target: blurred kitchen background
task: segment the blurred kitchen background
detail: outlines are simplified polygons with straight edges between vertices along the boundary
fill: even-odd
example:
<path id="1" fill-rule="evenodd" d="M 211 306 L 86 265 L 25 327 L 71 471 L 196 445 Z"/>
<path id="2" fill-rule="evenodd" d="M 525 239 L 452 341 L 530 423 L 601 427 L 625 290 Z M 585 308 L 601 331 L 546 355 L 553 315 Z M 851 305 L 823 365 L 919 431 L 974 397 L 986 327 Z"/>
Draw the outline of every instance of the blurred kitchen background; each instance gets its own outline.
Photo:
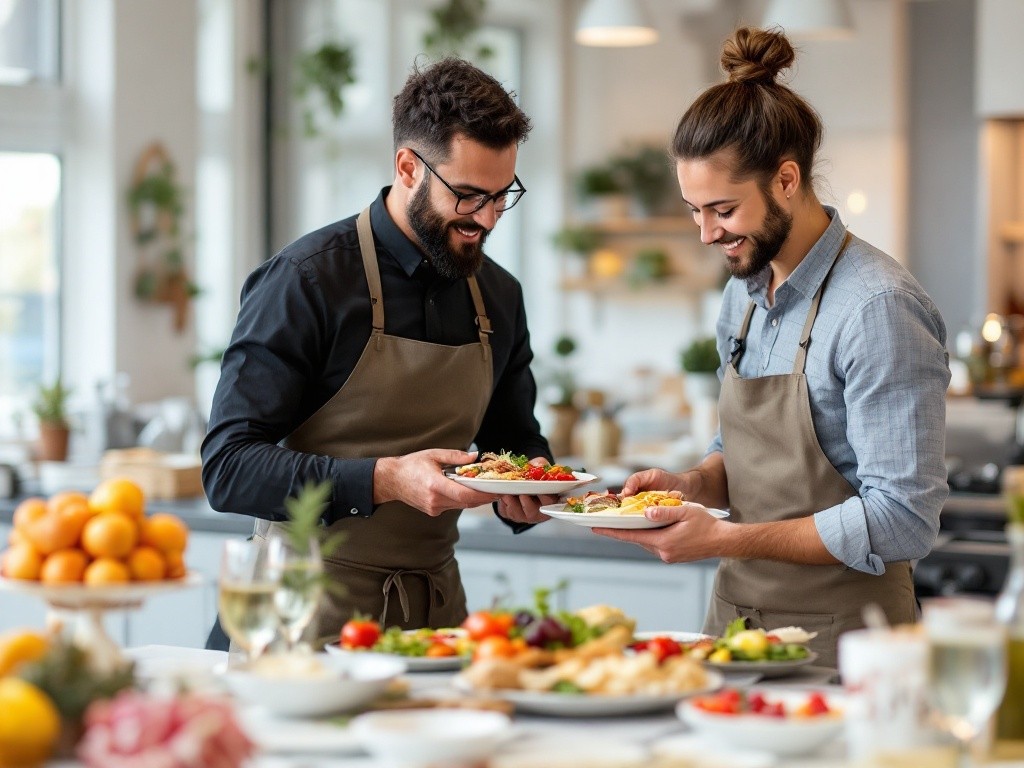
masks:
<path id="1" fill-rule="evenodd" d="M 954 376 L 949 403 L 948 464 L 957 502 L 943 514 L 951 531 L 1001 530 L 1005 515 L 997 497 L 1004 465 L 1024 462 L 1024 415 L 1024 146 L 1024 2 L 1013 0 L 233 0 L 0 0 L 0 496 L 41 481 L 43 492 L 94 484 L 101 473 L 138 463 L 166 497 L 199 495 L 197 451 L 245 275 L 293 238 L 362 209 L 392 177 L 390 106 L 413 65 L 452 49 L 474 60 L 514 90 L 536 126 L 520 153 L 518 174 L 530 192 L 494 231 L 489 251 L 524 283 L 541 397 L 536 411 L 563 457 L 620 482 L 632 468 L 653 465 L 679 469 L 698 459 L 715 425 L 714 388 L 701 374 L 718 363 L 707 354 L 724 278 L 720 253 L 703 245 L 680 203 L 664 150 L 681 114 L 699 91 L 719 80 L 720 42 L 739 24 L 783 23 L 801 50 L 789 83 L 819 110 L 826 126 L 818 192 L 856 233 L 906 265 L 936 301 L 947 323 Z M 647 39 L 628 47 L 583 45 L 578 33 L 610 12 L 639 14 Z M 957 579 L 1000 586 L 1002 574 L 968 574 L 942 563 L 932 578 L 938 591 Z M 67 455 L 49 442 L 63 418 L 71 429 Z M 141 446 L 157 453 L 116 452 Z M 975 550 L 955 562 L 977 562 Z"/>

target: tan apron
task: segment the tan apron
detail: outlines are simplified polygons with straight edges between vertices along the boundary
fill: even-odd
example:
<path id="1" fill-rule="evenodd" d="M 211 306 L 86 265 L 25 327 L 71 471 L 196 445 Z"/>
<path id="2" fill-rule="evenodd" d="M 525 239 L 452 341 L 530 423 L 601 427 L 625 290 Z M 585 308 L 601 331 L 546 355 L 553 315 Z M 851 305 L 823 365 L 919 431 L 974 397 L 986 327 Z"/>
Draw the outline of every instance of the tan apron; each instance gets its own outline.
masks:
<path id="1" fill-rule="evenodd" d="M 384 304 L 368 208 L 356 219 L 360 248 L 370 293 L 373 331 L 354 369 L 340 390 L 321 408 L 284 440 L 284 445 L 292 450 L 347 459 L 396 456 L 430 448 L 467 450 L 477 434 L 491 396 L 493 376 L 488 320 L 476 278 L 468 277 L 480 342 L 458 346 L 447 346 L 384 334 Z M 320 641 L 335 641 L 341 626 L 356 612 L 380 619 L 383 625 L 408 628 L 453 626 L 466 618 L 466 600 L 454 554 L 460 510 L 450 510 L 435 518 L 401 502 L 390 502 L 378 506 L 371 517 L 355 516 L 335 522 L 329 532 L 344 531 L 344 544 L 324 564 L 329 577 L 345 587 L 343 597 L 326 593 L 317 616 Z M 284 524 L 259 520 L 256 525 L 256 535 L 266 537 Z"/>
<path id="2" fill-rule="evenodd" d="M 814 430 L 804 369 L 811 331 L 828 274 L 811 302 L 792 373 L 744 379 L 736 371 L 756 304 L 751 300 L 727 365 L 719 405 L 723 449 L 732 521 L 743 524 L 802 518 L 845 501 L 858 493 L 823 454 Z M 871 601 L 879 604 L 892 624 L 916 620 L 916 605 L 909 562 L 887 562 L 885 573 L 877 577 L 842 565 L 802 565 L 769 560 L 723 559 L 720 563 L 704 632 L 720 635 L 729 622 L 740 616 L 747 618 L 749 627 L 768 629 L 794 625 L 819 634 L 809 645 L 820 655 L 816 664 L 837 667 L 836 642 L 840 633 L 863 626 L 862 607 Z M 837 261 L 850 238 L 848 232 Z"/>

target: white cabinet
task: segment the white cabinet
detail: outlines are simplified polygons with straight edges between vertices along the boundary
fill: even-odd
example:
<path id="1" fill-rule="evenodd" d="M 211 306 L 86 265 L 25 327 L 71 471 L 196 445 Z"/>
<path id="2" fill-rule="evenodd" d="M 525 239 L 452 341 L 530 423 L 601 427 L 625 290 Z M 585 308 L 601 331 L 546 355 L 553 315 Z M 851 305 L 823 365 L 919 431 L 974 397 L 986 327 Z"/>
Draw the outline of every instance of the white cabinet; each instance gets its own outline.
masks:
<path id="1" fill-rule="evenodd" d="M 470 611 L 490 607 L 497 597 L 503 605 L 513 606 L 532 606 L 534 588 L 553 587 L 563 580 L 568 586 L 554 596 L 554 604 L 558 609 L 573 610 L 600 603 L 616 606 L 635 618 L 640 631 L 674 630 L 679 631 L 700 631 L 708 605 L 715 569 L 714 564 L 702 563 L 669 565 L 661 562 L 582 557 L 559 557 L 457 549 L 457 553 Z"/>
<path id="2" fill-rule="evenodd" d="M 1019 0 L 980 0 L 977 5 L 976 50 L 977 61 L 975 87 L 977 111 L 982 117 L 1018 117 L 1024 113 L 1024 89 L 1018 73 L 1024 72 L 1024 47 L 1021 43 L 1021 36 L 1024 31 L 1024 3 Z"/>

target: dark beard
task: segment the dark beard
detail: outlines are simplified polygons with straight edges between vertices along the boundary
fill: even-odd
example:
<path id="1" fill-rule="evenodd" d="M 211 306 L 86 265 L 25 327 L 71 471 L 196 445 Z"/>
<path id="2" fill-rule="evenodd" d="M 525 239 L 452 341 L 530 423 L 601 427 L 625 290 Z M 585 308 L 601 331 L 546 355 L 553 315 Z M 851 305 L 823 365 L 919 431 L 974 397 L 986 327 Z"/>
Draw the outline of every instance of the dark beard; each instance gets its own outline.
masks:
<path id="1" fill-rule="evenodd" d="M 429 198 L 429 182 L 421 185 L 411 198 L 407 211 L 410 226 L 419 240 L 419 244 L 438 273 L 447 279 L 458 279 L 465 278 L 475 273 L 481 265 L 485 256 L 482 247 L 489 232 L 471 220 L 458 222 L 464 227 L 482 229 L 480 242 L 476 244 L 468 244 L 458 249 L 453 249 L 450 240 L 450 231 L 456 222 L 447 222 L 431 205 Z"/>
<path id="2" fill-rule="evenodd" d="M 768 192 L 762 192 L 766 207 L 766 214 L 761 230 L 755 234 L 747 236 L 753 246 L 752 253 L 746 266 L 738 259 L 726 257 L 726 266 L 732 276 L 742 279 L 750 278 L 765 269 L 778 254 L 792 230 L 792 215 L 786 213 Z M 730 232 L 718 240 L 728 239 Z"/>

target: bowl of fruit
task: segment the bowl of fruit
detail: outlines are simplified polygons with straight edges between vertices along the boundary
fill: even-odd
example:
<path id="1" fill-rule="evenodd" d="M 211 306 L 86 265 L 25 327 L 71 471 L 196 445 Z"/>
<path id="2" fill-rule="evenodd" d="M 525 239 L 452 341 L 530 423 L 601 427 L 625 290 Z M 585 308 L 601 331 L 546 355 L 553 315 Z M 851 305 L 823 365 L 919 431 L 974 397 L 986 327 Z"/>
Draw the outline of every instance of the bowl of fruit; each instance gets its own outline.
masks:
<path id="1" fill-rule="evenodd" d="M 838 738 L 843 726 L 843 711 L 840 693 L 811 690 L 754 688 L 746 691 L 728 688 L 715 693 L 682 701 L 677 708 L 677 715 L 701 736 L 709 740 L 734 747 L 767 750 L 777 755 L 790 756 L 809 754 Z"/>

